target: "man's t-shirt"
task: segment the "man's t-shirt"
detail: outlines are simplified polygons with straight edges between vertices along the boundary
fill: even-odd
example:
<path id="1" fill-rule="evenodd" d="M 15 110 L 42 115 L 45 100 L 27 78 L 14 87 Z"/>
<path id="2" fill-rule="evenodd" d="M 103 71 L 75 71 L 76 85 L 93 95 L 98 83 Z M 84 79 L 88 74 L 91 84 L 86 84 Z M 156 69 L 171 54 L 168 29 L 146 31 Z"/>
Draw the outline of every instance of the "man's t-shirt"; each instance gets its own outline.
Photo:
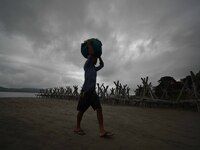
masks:
<path id="1" fill-rule="evenodd" d="M 82 90 L 85 92 L 94 92 L 96 87 L 96 83 L 97 71 L 98 71 L 103 68 L 103 64 L 101 64 L 97 67 L 95 67 L 95 65 L 93 63 L 92 56 L 89 55 L 87 60 L 84 66 L 85 76 L 84 74 L 85 79 Z"/>

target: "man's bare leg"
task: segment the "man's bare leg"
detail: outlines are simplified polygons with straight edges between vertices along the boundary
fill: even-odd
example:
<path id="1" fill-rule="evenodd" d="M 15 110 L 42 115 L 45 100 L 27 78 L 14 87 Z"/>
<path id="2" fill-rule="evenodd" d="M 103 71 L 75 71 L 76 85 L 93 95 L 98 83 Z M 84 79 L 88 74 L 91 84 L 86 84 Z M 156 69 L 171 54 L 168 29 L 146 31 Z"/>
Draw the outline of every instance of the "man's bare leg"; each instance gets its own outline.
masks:
<path id="1" fill-rule="evenodd" d="M 97 114 L 97 117 L 99 125 L 99 129 L 100 133 L 99 132 L 100 137 L 103 136 L 112 136 L 113 134 L 111 132 L 105 131 L 104 127 L 103 116 L 102 109 L 98 109 L 96 110 Z"/>
<path id="2" fill-rule="evenodd" d="M 99 125 L 99 128 L 100 134 L 105 132 L 104 126 L 103 119 L 102 109 L 98 109 L 96 110 L 97 114 L 97 117 Z"/>
<path id="3" fill-rule="evenodd" d="M 79 111 L 77 115 L 77 125 L 75 130 L 78 131 L 82 130 L 81 127 L 81 122 L 84 112 Z"/>

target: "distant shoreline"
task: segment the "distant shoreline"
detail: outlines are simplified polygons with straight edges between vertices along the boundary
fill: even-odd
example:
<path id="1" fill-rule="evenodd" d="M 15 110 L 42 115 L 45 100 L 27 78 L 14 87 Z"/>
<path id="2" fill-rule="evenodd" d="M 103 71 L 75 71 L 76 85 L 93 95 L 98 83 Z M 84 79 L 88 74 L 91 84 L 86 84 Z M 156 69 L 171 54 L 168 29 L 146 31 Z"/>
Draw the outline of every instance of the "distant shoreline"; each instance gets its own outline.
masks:
<path id="1" fill-rule="evenodd" d="M 10 88 L 0 87 L 0 92 L 17 92 L 30 93 L 39 93 L 40 89 L 34 88 Z"/>
<path id="2" fill-rule="evenodd" d="M 24 97 L 30 98 L 28 97 L 32 98 L 36 97 L 36 94 L 38 93 L 28 92 L 7 92 L 9 91 L 4 92 L 0 91 L 0 98 L 16 98 L 14 97 L 26 98 Z"/>

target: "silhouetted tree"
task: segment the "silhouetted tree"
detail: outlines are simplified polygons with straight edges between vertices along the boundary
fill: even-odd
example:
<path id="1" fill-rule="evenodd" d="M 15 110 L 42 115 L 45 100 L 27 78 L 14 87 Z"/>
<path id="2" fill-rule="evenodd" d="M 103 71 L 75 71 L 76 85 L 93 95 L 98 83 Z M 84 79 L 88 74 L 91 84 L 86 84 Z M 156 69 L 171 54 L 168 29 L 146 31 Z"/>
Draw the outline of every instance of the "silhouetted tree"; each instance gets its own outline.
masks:
<path id="1" fill-rule="evenodd" d="M 169 98 L 173 97 L 174 93 L 173 95 L 174 86 L 175 87 L 177 82 L 176 81 L 173 77 L 167 76 L 163 76 L 165 77 L 161 77 L 161 79 L 157 82 L 159 83 L 158 86 L 154 87 L 155 94 L 159 97 L 157 98 L 166 99 L 171 99 Z"/>

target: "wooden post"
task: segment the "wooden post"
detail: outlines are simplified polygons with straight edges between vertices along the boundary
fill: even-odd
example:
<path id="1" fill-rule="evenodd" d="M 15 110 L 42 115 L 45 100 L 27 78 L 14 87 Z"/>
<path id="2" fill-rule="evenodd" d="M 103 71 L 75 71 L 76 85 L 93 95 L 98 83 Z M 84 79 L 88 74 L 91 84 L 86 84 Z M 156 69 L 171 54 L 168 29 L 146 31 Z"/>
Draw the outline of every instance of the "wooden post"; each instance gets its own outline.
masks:
<path id="1" fill-rule="evenodd" d="M 178 103 L 180 100 L 180 98 L 183 92 L 183 91 L 188 83 L 188 80 L 186 80 L 178 96 L 176 100 Z"/>
<path id="2" fill-rule="evenodd" d="M 114 95 L 115 90 L 116 89 L 112 88 L 109 90 L 111 91 L 110 96 L 114 96 L 115 94 Z"/>
<path id="3" fill-rule="evenodd" d="M 98 82 L 97 85 L 97 95 L 100 96 L 100 87 Z"/>
<path id="4" fill-rule="evenodd" d="M 154 98 L 153 93 L 150 87 L 151 87 L 151 82 L 148 84 L 147 85 L 148 91 L 153 101 Z"/>
<path id="5" fill-rule="evenodd" d="M 142 95 L 141 99 L 143 100 L 145 96 L 146 91 L 145 82 L 145 78 L 141 78 L 143 85 L 142 91 Z"/>
<path id="6" fill-rule="evenodd" d="M 190 70 L 191 75 L 192 83 L 195 96 L 197 98 L 196 101 L 197 109 L 198 113 L 200 108 L 199 107 L 198 101 L 199 97 L 199 93 L 197 91 L 195 83 L 196 79 L 196 78 L 193 72 L 191 71 Z"/>
<path id="7" fill-rule="evenodd" d="M 74 89 L 73 94 L 74 96 L 78 96 L 78 86 L 77 85 L 73 86 Z"/>
<path id="8" fill-rule="evenodd" d="M 115 82 L 114 83 L 116 87 L 115 90 L 115 96 L 119 96 L 119 81 Z"/>

